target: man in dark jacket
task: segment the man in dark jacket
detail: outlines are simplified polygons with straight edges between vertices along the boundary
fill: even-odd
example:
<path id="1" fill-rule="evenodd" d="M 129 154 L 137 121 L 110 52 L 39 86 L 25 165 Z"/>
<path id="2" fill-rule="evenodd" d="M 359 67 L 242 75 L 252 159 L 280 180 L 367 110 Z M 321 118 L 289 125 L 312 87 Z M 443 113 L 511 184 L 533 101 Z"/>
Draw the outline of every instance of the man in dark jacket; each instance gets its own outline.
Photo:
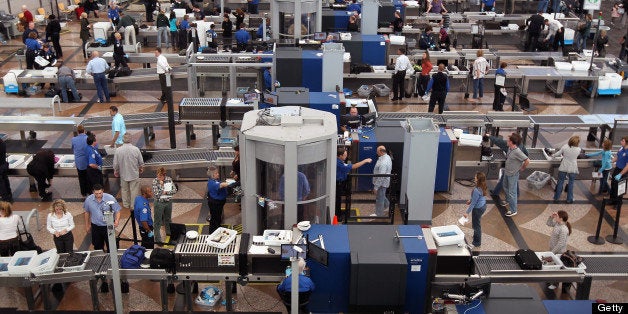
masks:
<path id="1" fill-rule="evenodd" d="M 52 42 L 55 51 L 58 58 L 62 58 L 63 56 L 62 49 L 60 45 L 60 35 L 61 29 L 60 22 L 56 18 L 56 16 L 52 14 L 48 17 L 49 21 L 46 27 L 46 40 Z"/>
<path id="2" fill-rule="evenodd" d="M 29 38 L 29 34 L 32 32 L 36 34 L 36 39 L 39 38 L 39 34 L 35 26 L 35 22 L 31 22 L 28 24 L 28 28 L 23 32 L 22 37 L 23 42 L 25 45 L 27 39 Z"/>
<path id="3" fill-rule="evenodd" d="M 450 86 L 447 74 L 443 72 L 445 68 L 444 64 L 442 63 L 438 65 L 438 72 L 434 74 L 430 80 L 426 89 L 426 93 L 428 93 L 432 90 L 429 101 L 428 112 L 433 112 L 436 104 L 438 101 L 438 113 L 442 114 L 444 109 L 446 96 L 449 90 Z"/>
<path id="4" fill-rule="evenodd" d="M 542 15 L 543 12 L 538 12 L 538 14 L 531 15 L 527 22 L 527 40 L 524 49 L 526 51 L 530 51 L 534 52 L 536 49 L 540 34 L 544 26 L 544 18 Z"/>
<path id="5" fill-rule="evenodd" d="M 27 166 L 27 170 L 28 174 L 34 177 L 37 183 L 37 189 L 43 202 L 48 202 L 52 200 L 52 192 L 48 192 L 46 189 L 51 186 L 54 173 L 55 156 L 52 150 L 41 150 L 34 156 L 32 160 Z"/>

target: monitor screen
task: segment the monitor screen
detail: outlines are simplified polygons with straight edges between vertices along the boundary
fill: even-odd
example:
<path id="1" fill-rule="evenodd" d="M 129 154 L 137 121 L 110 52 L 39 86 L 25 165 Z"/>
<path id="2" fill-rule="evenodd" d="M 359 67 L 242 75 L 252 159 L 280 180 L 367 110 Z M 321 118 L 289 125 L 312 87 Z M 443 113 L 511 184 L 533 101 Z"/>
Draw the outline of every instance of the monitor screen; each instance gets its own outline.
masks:
<path id="1" fill-rule="evenodd" d="M 308 242 L 307 247 L 307 256 L 313 260 L 323 265 L 324 266 L 328 266 L 328 262 L 329 254 L 328 252 L 317 245 L 311 242 Z"/>
<path id="2" fill-rule="evenodd" d="M 259 99 L 258 93 L 247 93 L 245 94 L 244 95 L 244 102 L 247 103 L 251 103 L 255 101 L 258 101 Z"/>
<path id="3" fill-rule="evenodd" d="M 178 241 L 180 237 L 186 234 L 187 230 L 185 224 L 174 223 L 170 223 L 171 236 L 170 237 L 170 242 L 174 242 Z"/>
<path id="4" fill-rule="evenodd" d="M 356 129 L 361 126 L 362 121 L 362 117 L 359 115 L 358 116 L 344 115 L 341 119 L 341 125 L 346 126 L 352 129 Z"/>
<path id="5" fill-rule="evenodd" d="M 289 260 L 293 257 L 297 258 L 301 258 L 305 259 L 307 255 L 307 245 L 305 244 L 282 244 L 281 247 L 281 260 Z"/>
<path id="6" fill-rule="evenodd" d="M 320 41 L 325 40 L 327 36 L 326 32 L 315 32 L 314 35 L 313 39 L 315 40 L 319 40 Z"/>
<path id="7" fill-rule="evenodd" d="M 333 41 L 340 41 L 340 33 L 335 32 L 333 33 L 329 33 L 329 35 L 331 35 L 333 39 Z"/>
<path id="8" fill-rule="evenodd" d="M 265 93 L 263 95 L 263 102 L 267 104 L 273 105 L 277 105 L 278 101 L 277 94 Z"/>

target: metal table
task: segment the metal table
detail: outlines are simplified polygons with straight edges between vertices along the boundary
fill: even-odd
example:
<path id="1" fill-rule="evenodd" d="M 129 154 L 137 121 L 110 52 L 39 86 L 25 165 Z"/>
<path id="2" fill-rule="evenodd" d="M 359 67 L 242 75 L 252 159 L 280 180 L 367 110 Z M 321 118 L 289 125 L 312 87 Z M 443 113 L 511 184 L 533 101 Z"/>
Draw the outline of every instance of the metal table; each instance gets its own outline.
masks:
<path id="1" fill-rule="evenodd" d="M 20 116 L 0 116 L 0 123 L 2 126 L 3 131 L 20 131 L 21 139 L 25 144 L 26 139 L 25 132 L 27 130 L 54 131 L 71 131 L 75 134 L 77 134 L 77 127 L 85 119 L 78 117 L 42 117 Z"/>
<path id="2" fill-rule="evenodd" d="M 561 81 L 561 75 L 554 67 L 540 66 L 518 66 L 517 68 L 524 74 L 523 81 L 521 93 L 523 96 L 527 95 L 530 81 L 532 80 L 553 81 Z"/>
<path id="3" fill-rule="evenodd" d="M 207 168 L 213 160 L 217 159 L 218 155 L 206 148 L 200 148 L 196 149 L 184 149 L 166 150 L 154 151 L 151 159 L 145 160 L 144 168 L 155 170 L 160 167 L 173 170 L 193 168 Z M 113 171 L 113 157 L 107 157 L 103 159 L 103 171 Z"/>
<path id="4" fill-rule="evenodd" d="M 533 132 L 532 147 L 536 147 L 539 131 L 541 126 L 546 127 L 580 128 L 597 128 L 603 126 L 604 122 L 594 115 L 530 115 L 529 117 L 533 124 Z"/>
<path id="5" fill-rule="evenodd" d="M 128 57 L 128 63 L 141 63 L 145 65 L 148 65 L 152 63 L 156 63 L 157 59 L 153 52 L 141 53 L 129 52 L 131 53 L 127 53 Z M 187 60 L 186 56 L 180 56 L 179 54 L 171 53 L 163 53 L 167 60 L 169 64 L 186 64 Z M 106 52 L 101 56 L 109 63 L 114 63 L 113 52 Z"/>
<path id="6" fill-rule="evenodd" d="M 527 133 L 529 128 L 532 124 L 530 119 L 527 115 L 523 115 L 522 112 L 500 112 L 492 111 L 487 113 L 487 118 L 489 121 L 486 128 L 490 128 L 493 135 L 498 136 L 500 128 L 504 127 L 507 128 L 516 128 L 518 132 L 522 132 L 523 144 L 525 145 L 527 137 Z"/>

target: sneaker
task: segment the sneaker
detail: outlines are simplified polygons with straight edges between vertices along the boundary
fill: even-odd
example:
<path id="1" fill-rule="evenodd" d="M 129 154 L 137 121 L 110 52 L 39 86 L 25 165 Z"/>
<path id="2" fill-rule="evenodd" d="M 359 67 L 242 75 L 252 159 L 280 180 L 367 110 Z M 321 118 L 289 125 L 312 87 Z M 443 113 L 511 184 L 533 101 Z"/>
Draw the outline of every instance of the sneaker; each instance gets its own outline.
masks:
<path id="1" fill-rule="evenodd" d="M 505 216 L 510 217 L 517 215 L 517 212 L 507 211 L 505 215 Z"/>
<path id="2" fill-rule="evenodd" d="M 553 290 L 557 288 L 554 284 L 551 284 L 547 286 L 548 289 Z"/>

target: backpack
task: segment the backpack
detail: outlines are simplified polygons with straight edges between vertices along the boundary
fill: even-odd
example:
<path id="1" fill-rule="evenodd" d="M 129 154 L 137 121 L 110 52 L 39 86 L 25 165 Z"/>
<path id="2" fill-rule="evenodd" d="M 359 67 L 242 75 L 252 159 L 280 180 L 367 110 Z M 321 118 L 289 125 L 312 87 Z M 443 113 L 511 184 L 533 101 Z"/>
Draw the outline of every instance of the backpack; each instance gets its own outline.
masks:
<path id="1" fill-rule="evenodd" d="M 583 260 L 583 258 L 577 255 L 574 251 L 570 250 L 569 250 L 565 252 L 560 256 L 560 260 L 563 262 L 564 266 L 569 268 L 578 267 L 579 265 Z"/>
<path id="2" fill-rule="evenodd" d="M 120 260 L 120 267 L 123 269 L 138 269 L 145 258 L 144 254 L 145 254 L 146 249 L 140 245 L 135 244 L 125 250 Z"/>
<path id="3" fill-rule="evenodd" d="M 150 256 L 150 269 L 164 269 L 168 271 L 173 271 L 175 267 L 175 256 L 172 250 L 165 249 L 159 248 L 155 248 L 152 252 Z"/>

